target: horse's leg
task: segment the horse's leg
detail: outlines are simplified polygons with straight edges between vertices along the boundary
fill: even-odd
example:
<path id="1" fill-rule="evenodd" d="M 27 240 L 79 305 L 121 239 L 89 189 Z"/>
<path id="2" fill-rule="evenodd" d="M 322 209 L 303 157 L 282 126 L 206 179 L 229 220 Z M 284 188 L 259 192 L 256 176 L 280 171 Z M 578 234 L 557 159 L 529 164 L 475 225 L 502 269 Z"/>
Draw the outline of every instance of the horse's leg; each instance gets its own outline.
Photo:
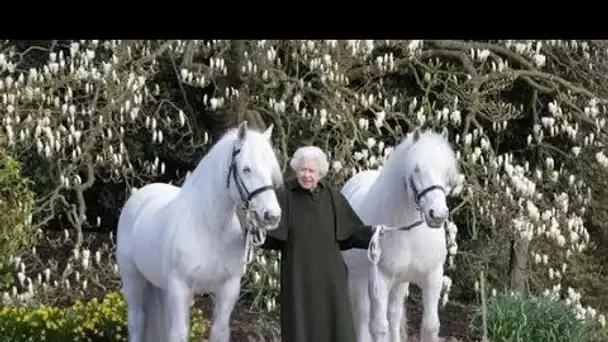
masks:
<path id="1" fill-rule="evenodd" d="M 390 342 L 407 342 L 408 338 L 407 325 L 406 325 L 404 334 L 401 334 L 401 323 L 406 311 L 405 304 L 405 298 L 408 293 L 409 287 L 409 283 L 398 283 L 394 285 L 389 294 L 388 307 L 388 318 L 390 334 Z M 403 335 L 403 341 L 401 338 Z"/>
<path id="2" fill-rule="evenodd" d="M 357 337 L 357 342 L 372 342 L 369 330 L 370 314 L 370 303 L 367 285 L 365 277 L 351 273 L 349 276 L 350 295 L 352 299 L 353 313 Z"/>
<path id="3" fill-rule="evenodd" d="M 388 321 L 387 317 L 388 313 L 388 302 L 389 288 L 388 279 L 384 276 L 382 272 L 377 272 L 375 282 L 369 283 L 370 313 L 370 318 L 369 322 L 370 328 L 370 332 L 374 342 L 384 342 L 388 341 L 389 334 L 388 333 Z"/>
<path id="4" fill-rule="evenodd" d="M 189 315 L 189 305 L 192 294 L 191 291 L 185 282 L 180 277 L 174 276 L 170 276 L 167 289 L 167 296 L 165 299 L 165 303 L 167 303 L 169 311 L 169 342 L 188 342 Z"/>
<path id="5" fill-rule="evenodd" d="M 146 290 L 149 285 L 147 281 L 135 267 L 129 264 L 127 264 L 121 268 L 121 274 L 122 288 L 127 305 L 127 314 L 129 342 L 142 342 L 143 338 L 142 337 L 145 317 L 144 314 L 144 303 Z"/>
<path id="6" fill-rule="evenodd" d="M 442 285 L 443 267 L 438 267 L 436 270 L 432 271 L 426 276 L 422 286 L 423 312 L 421 331 L 421 342 L 439 342 L 439 336 L 440 322 L 438 312 L 438 307 L 441 293 Z"/>
<path id="7" fill-rule="evenodd" d="M 235 276 L 229 280 L 215 293 L 214 304 L 213 321 L 210 333 L 209 342 L 229 342 L 230 338 L 230 317 L 234 307 L 238 299 L 240 291 L 241 278 L 239 276 Z"/>

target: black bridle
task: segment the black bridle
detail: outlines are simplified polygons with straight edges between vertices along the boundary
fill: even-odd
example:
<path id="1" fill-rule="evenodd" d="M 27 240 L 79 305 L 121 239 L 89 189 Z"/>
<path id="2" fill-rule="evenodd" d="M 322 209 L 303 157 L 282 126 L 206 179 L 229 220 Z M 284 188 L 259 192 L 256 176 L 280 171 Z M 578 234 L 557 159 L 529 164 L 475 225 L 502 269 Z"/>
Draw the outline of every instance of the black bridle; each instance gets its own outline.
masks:
<path id="1" fill-rule="evenodd" d="M 411 187 L 415 202 L 419 209 L 419 203 L 422 198 L 423 197 L 430 192 L 434 190 L 440 190 L 445 194 L 446 192 L 443 186 L 437 185 L 432 185 L 426 188 L 419 192 L 418 191 L 414 183 L 412 178 L 410 176 L 409 182 Z"/>
<path id="2" fill-rule="evenodd" d="M 236 156 L 242 151 L 235 147 L 232 152 L 231 161 L 228 172 L 227 177 L 227 182 L 226 187 L 230 188 L 231 175 L 235 183 L 241 199 L 241 201 L 245 209 L 249 209 L 250 201 L 256 196 L 265 191 L 274 189 L 274 186 L 270 185 L 265 185 L 258 188 L 251 192 L 249 191 L 239 175 L 236 162 Z"/>
<path id="3" fill-rule="evenodd" d="M 445 194 L 446 192 L 444 187 L 439 185 L 432 185 L 426 188 L 419 192 L 414 184 L 413 180 L 410 176 L 409 180 L 409 184 L 414 198 L 415 203 L 417 207 L 416 210 L 420 212 L 420 200 L 427 194 L 432 191 L 437 190 L 441 190 Z M 411 224 L 406 226 L 400 227 L 395 230 L 403 231 L 407 231 L 419 226 L 426 222 L 423 218 Z M 434 228 L 434 227 L 429 226 L 429 228 Z M 440 228 L 440 227 L 434 229 Z"/>

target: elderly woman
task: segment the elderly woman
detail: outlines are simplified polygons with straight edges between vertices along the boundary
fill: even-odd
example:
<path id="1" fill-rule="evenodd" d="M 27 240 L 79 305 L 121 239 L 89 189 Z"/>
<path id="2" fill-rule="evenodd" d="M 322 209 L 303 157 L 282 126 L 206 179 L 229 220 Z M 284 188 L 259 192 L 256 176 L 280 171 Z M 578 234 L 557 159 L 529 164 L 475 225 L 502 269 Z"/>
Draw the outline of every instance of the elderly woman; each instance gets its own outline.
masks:
<path id="1" fill-rule="evenodd" d="M 348 292 L 347 269 L 339 250 L 368 247 L 374 228 L 364 225 L 346 200 L 339 191 L 322 180 L 329 168 L 327 157 L 322 150 L 314 146 L 298 148 L 289 164 L 296 173 L 296 178 L 286 182 L 284 187 L 277 192 L 283 213 L 279 228 L 269 232 L 263 248 L 281 250 L 281 320 L 282 342 L 355 342 L 356 338 Z"/>

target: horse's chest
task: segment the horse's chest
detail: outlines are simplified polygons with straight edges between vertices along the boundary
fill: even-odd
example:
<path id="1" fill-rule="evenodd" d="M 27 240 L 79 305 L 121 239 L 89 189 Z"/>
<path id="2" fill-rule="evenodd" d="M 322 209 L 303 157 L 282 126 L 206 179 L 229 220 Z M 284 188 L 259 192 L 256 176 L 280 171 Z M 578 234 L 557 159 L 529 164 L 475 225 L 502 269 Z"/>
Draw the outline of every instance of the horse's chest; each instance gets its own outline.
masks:
<path id="1" fill-rule="evenodd" d="M 213 265 L 209 263 L 200 263 L 189 268 L 184 273 L 186 279 L 192 286 L 193 290 L 197 293 L 215 292 L 223 284 L 230 279 L 234 277 L 235 273 L 234 268 L 225 263 L 217 263 Z"/>
<path id="2" fill-rule="evenodd" d="M 201 240 L 196 238 L 190 238 L 183 241 L 176 247 L 175 254 L 176 266 L 195 288 L 197 292 L 213 290 L 217 285 L 234 276 L 235 272 L 241 266 L 243 246 L 242 248 L 242 242 L 237 239 L 233 239 L 227 242 L 214 241 L 210 238 Z"/>
<path id="3" fill-rule="evenodd" d="M 398 277 L 411 278 L 415 278 L 419 275 L 423 275 L 444 263 L 446 252 L 445 241 L 439 232 L 409 232 L 401 236 L 383 241 L 382 252 L 383 256 L 382 261 L 382 266 Z M 425 227 L 423 229 L 430 229 Z"/>

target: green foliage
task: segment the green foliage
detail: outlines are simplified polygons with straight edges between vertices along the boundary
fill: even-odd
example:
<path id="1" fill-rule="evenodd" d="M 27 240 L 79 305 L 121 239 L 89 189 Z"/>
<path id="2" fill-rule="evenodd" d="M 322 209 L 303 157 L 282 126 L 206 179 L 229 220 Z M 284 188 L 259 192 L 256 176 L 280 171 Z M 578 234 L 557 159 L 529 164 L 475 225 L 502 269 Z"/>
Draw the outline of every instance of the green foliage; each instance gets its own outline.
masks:
<path id="1" fill-rule="evenodd" d="M 0 214 L 0 255 L 0 267 L 6 267 L 11 256 L 15 254 L 22 246 L 29 245 L 35 241 L 36 233 L 30 229 L 29 218 L 32 212 L 34 204 L 34 195 L 29 187 L 31 182 L 22 175 L 20 163 L 8 154 L 6 148 L 4 141 L 0 139 Z M 4 285 L 4 281 L 0 280 L 0 286 Z"/>
<path id="2" fill-rule="evenodd" d="M 487 306 L 487 314 L 488 336 L 489 340 L 499 342 L 514 342 L 518 341 L 535 342 L 583 342 L 604 341 L 608 336 L 605 331 L 600 330 L 598 326 L 585 323 L 579 320 L 575 312 L 563 302 L 553 301 L 544 297 L 525 297 L 505 295 L 498 295 L 488 299 Z M 471 329 L 474 336 L 480 337 L 482 333 L 482 311 L 479 307 L 473 316 Z"/>
<path id="3" fill-rule="evenodd" d="M 0 309 L 0 340 L 18 342 L 51 341 L 55 342 L 80 341 L 96 342 L 107 341 L 127 341 L 126 310 L 126 305 L 121 295 L 116 292 L 110 292 L 100 301 L 95 298 L 85 304 L 78 301 L 69 308 L 61 308 L 45 306 L 28 307 L 22 306 L 8 306 Z M 191 315 L 190 341 L 201 341 L 201 334 L 206 330 L 201 310 L 194 310 Z"/>

